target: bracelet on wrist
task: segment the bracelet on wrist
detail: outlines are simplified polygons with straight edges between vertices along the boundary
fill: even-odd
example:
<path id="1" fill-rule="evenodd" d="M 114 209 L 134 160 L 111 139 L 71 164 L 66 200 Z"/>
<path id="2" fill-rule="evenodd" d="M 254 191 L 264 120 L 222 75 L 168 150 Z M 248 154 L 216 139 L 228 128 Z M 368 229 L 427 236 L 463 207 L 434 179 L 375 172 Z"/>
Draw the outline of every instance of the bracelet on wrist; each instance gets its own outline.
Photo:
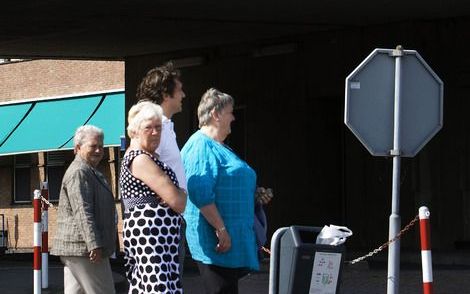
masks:
<path id="1" fill-rule="evenodd" d="M 227 231 L 226 230 L 225 226 L 220 227 L 222 228 L 216 229 L 217 234 L 218 233 L 219 233 L 223 231 Z"/>

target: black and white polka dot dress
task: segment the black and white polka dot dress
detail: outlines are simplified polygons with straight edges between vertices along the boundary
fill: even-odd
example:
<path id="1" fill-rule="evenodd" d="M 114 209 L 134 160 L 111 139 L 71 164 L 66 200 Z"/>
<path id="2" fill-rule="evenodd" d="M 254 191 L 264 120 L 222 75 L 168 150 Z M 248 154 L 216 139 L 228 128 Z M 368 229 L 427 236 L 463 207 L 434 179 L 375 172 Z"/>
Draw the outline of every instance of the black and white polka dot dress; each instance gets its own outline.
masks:
<path id="1" fill-rule="evenodd" d="M 174 173 L 171 169 L 152 155 L 142 150 L 132 150 L 124 156 L 121 166 L 120 182 L 121 196 L 125 209 L 123 234 L 125 257 L 125 266 L 127 278 L 129 282 L 129 294 L 139 293 L 183 293 L 179 273 L 178 250 L 181 216 L 168 207 L 148 186 L 131 174 L 129 167 L 135 157 L 144 154 L 150 156 L 154 161 L 170 178 L 177 187 L 178 183 Z"/>

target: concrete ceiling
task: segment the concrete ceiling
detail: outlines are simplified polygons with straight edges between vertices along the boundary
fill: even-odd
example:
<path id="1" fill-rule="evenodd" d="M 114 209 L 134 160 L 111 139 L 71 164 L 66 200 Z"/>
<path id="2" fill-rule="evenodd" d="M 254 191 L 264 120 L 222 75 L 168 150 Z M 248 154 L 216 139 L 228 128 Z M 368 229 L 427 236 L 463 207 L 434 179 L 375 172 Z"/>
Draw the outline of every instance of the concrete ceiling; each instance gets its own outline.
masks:
<path id="1" fill-rule="evenodd" d="M 466 0 L 320 0 L 198 0 L 117 0 L 113 1 L 89 0 L 3 0 L 0 21 L 0 58 L 74 58 L 97 59 L 123 59 L 129 56 L 172 51 L 221 44 L 280 37 L 317 31 L 406 21 L 429 20 L 470 16 L 470 1 Z"/>

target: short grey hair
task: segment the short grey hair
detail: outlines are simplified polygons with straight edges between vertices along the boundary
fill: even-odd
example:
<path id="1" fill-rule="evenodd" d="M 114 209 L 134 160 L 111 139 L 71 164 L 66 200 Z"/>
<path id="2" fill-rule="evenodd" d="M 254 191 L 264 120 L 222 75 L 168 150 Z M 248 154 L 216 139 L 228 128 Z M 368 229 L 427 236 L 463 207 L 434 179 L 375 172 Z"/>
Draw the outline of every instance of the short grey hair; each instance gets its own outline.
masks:
<path id="1" fill-rule="evenodd" d="M 199 123 L 199 127 L 201 127 L 209 124 L 211 120 L 211 111 L 213 110 L 219 113 L 228 105 L 234 106 L 234 100 L 231 96 L 227 94 L 222 92 L 215 88 L 210 88 L 204 93 L 198 106 L 197 112 L 198 116 Z"/>
<path id="2" fill-rule="evenodd" d="M 155 119 L 161 120 L 163 113 L 162 108 L 158 105 L 152 102 L 147 100 L 143 100 L 132 106 L 128 113 L 128 122 L 127 133 L 130 138 L 134 137 L 143 122 L 148 120 Z"/>
<path id="3" fill-rule="evenodd" d="M 89 136 L 91 135 L 95 135 L 99 137 L 103 142 L 104 138 L 104 134 L 103 130 L 93 125 L 84 125 L 77 128 L 77 129 L 74 136 L 74 146 L 81 146 L 85 143 L 85 139 Z"/>

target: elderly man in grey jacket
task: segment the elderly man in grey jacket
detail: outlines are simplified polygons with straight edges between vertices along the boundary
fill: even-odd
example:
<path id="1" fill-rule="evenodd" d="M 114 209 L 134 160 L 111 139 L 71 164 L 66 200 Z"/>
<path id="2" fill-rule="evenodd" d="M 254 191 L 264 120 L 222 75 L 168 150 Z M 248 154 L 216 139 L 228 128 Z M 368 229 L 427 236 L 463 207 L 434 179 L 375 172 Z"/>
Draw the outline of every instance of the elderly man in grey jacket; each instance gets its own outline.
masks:
<path id="1" fill-rule="evenodd" d="M 77 128 L 74 138 L 74 149 L 76 156 L 64 175 L 61 187 L 57 220 L 57 229 L 53 243 L 51 254 L 60 256 L 64 266 L 64 294 L 75 293 L 115 293 L 114 284 L 109 259 L 110 255 L 114 252 L 116 242 L 115 205 L 113 195 L 105 178 L 96 168 L 103 157 L 103 143 L 104 135 L 102 130 L 94 126 L 88 125 Z"/>

